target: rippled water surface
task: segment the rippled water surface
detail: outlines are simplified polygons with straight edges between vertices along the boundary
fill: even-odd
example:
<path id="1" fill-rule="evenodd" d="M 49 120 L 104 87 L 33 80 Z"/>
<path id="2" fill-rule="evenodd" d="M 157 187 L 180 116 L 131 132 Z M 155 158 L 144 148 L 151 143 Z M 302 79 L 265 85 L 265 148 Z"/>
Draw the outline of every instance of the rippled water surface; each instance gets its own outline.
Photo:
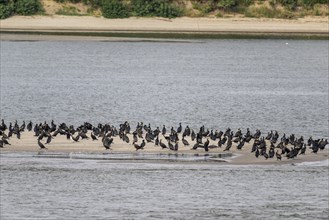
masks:
<path id="1" fill-rule="evenodd" d="M 265 132 L 274 129 L 283 132 L 316 137 L 328 137 L 328 41 L 236 40 L 219 40 L 198 42 L 77 42 L 17 42 L 1 41 L 1 117 L 8 121 L 21 120 L 66 122 L 77 125 L 86 121 L 118 124 L 128 120 L 133 124 L 140 120 L 155 126 L 177 126 L 179 122 L 195 128 L 205 124 L 207 128 L 259 128 Z M 0 220 L 25 219 L 242 219 L 329 219 L 329 189 L 328 160 L 323 162 L 276 166 L 229 166 L 217 162 L 209 163 L 197 161 L 193 162 L 118 162 L 91 158 L 87 159 L 41 158 L 23 154 L 1 154 Z"/>
<path id="2" fill-rule="evenodd" d="M 33 158 L 25 155 L 1 155 L 1 219 L 152 219 L 327 219 L 329 214 L 328 199 L 329 190 L 328 161 L 314 164 L 302 164 L 298 166 L 285 165 L 279 166 L 232 166 L 202 163 L 189 164 L 181 163 L 115 163 L 99 160 L 82 160 Z"/>
<path id="3" fill-rule="evenodd" d="M 21 120 L 43 121 L 53 119 L 58 122 L 78 124 L 88 121 L 93 123 L 106 122 L 117 124 L 127 120 L 133 124 L 140 120 L 158 127 L 164 124 L 176 127 L 180 121 L 195 128 L 204 124 L 209 128 L 223 129 L 230 127 L 234 129 L 241 128 L 261 129 L 265 131 L 273 130 L 307 136 L 328 137 L 328 41 L 236 40 L 218 40 L 188 43 L 146 42 L 1 42 L 1 117 L 8 121 Z"/>

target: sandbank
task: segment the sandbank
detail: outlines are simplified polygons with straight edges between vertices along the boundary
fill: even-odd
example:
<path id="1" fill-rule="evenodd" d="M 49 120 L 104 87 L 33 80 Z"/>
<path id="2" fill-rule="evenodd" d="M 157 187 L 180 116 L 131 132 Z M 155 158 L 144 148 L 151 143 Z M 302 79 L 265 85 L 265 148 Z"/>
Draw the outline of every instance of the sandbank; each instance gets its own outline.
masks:
<path id="1" fill-rule="evenodd" d="M 159 155 L 174 158 L 201 158 L 205 156 L 208 156 L 219 159 L 211 160 L 202 160 L 200 161 L 215 162 L 225 162 L 225 164 L 234 164 L 241 165 L 256 164 L 260 165 L 267 164 L 275 165 L 288 164 L 294 164 L 309 161 L 321 161 L 329 158 L 329 149 L 326 149 L 315 154 L 311 153 L 311 149 L 308 148 L 305 155 L 298 155 L 298 157 L 294 159 L 288 159 L 284 156 L 282 156 L 282 161 L 278 161 L 275 157 L 267 159 L 261 156 L 257 158 L 255 157 L 254 153 L 250 153 L 253 141 L 247 144 L 240 150 L 236 149 L 237 144 L 235 142 L 230 150 L 231 151 L 224 151 L 226 144 L 220 148 L 209 149 L 209 152 L 205 152 L 205 150 L 201 148 L 194 150 L 191 149 L 194 143 L 189 137 L 185 138 L 190 144 L 190 146 L 184 146 L 180 140 L 178 151 L 173 151 L 169 149 L 162 149 L 153 143 L 147 143 L 144 149 L 136 151 L 136 150 L 132 144 L 132 134 L 127 134 L 130 139 L 130 144 L 123 141 L 118 137 L 114 137 L 113 143 L 111 146 L 112 150 L 106 150 L 103 146 L 101 140 L 93 141 L 90 137 L 90 139 L 79 140 L 79 142 L 75 142 L 70 139 L 68 140 L 65 135 L 59 135 L 52 139 L 51 143 L 45 146 L 49 149 L 47 150 L 40 150 L 37 143 L 37 137 L 35 137 L 33 132 L 22 132 L 20 140 L 13 136 L 9 140 L 10 145 L 5 145 L 5 148 L 1 148 L 0 152 L 1 154 L 12 153 L 19 153 L 28 152 L 37 155 L 42 155 L 46 156 L 58 153 L 80 153 L 98 155 L 113 155 L 113 160 L 120 158 L 118 155 L 122 154 L 126 155 L 125 159 L 147 159 L 159 157 Z M 162 143 L 168 143 L 161 135 Z M 212 144 L 217 145 L 216 141 L 210 141 L 210 145 Z M 194 160 L 186 160 L 190 162 Z M 42 141 L 44 144 L 45 140 Z"/>

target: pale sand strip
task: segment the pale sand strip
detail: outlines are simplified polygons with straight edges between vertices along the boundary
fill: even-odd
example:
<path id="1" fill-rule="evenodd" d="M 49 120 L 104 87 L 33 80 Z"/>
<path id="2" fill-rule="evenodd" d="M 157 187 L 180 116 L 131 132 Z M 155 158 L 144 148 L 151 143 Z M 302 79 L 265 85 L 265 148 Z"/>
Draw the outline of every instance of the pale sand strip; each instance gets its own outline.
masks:
<path id="1" fill-rule="evenodd" d="M 47 150 L 40 150 L 37 143 L 37 138 L 33 136 L 33 132 L 22 132 L 20 140 L 13 136 L 9 141 L 11 145 L 5 145 L 5 148 L 1 148 L 0 153 L 7 153 L 32 152 L 36 153 L 41 151 L 46 153 L 63 152 L 67 153 L 71 152 L 94 153 L 127 153 L 132 155 L 138 153 L 170 154 L 196 154 L 203 155 L 206 153 L 214 153 L 219 154 L 228 152 L 224 151 L 226 144 L 220 148 L 210 149 L 209 152 L 205 152 L 204 149 L 191 150 L 194 143 L 188 138 L 185 139 L 189 141 L 190 145 L 189 147 L 184 147 L 181 141 L 179 143 L 179 148 L 178 152 L 167 149 L 162 149 L 158 146 L 156 146 L 152 143 L 147 143 L 143 150 L 136 151 L 133 145 L 131 144 L 133 136 L 129 135 L 130 140 L 130 144 L 125 143 L 117 137 L 114 137 L 114 142 L 111 146 L 112 150 L 105 150 L 102 144 L 101 140 L 96 141 L 88 140 L 80 140 L 78 143 L 71 140 L 67 140 L 65 136 L 58 135 L 58 136 L 54 138 L 50 144 L 45 146 L 49 149 Z M 229 159 L 229 164 L 285 164 L 298 163 L 308 161 L 321 161 L 329 158 L 329 150 L 327 149 L 320 151 L 316 154 L 311 153 L 311 150 L 307 148 L 306 155 L 300 155 L 295 159 L 288 159 L 284 156 L 282 157 L 282 161 L 277 161 L 275 157 L 267 160 L 263 157 L 255 158 L 254 153 L 250 153 L 253 140 L 248 144 L 247 144 L 240 150 L 236 149 L 237 144 L 233 142 L 233 145 L 229 152 L 238 157 L 226 158 L 224 159 Z M 165 143 L 168 143 L 161 135 L 160 139 Z M 217 142 L 210 141 L 210 144 L 217 144 Z M 139 144 L 141 141 L 139 138 Z M 45 140 L 42 141 L 44 144 Z"/>
<path id="2" fill-rule="evenodd" d="M 188 18 L 186 17 L 173 19 L 153 18 L 138 18 L 116 19 L 107 19 L 99 17 L 81 16 L 76 17 L 72 16 L 63 16 L 55 15 L 53 16 L 32 16 L 28 17 L 20 16 L 16 16 L 0 21 L 0 26 L 2 31 L 7 30 L 38 30 L 61 31 L 115 31 L 168 32 L 241 32 L 252 33 L 252 32 L 263 33 L 328 33 L 329 29 L 328 17 L 310 18 L 303 18 L 295 20 L 265 19 L 243 18 Z"/>

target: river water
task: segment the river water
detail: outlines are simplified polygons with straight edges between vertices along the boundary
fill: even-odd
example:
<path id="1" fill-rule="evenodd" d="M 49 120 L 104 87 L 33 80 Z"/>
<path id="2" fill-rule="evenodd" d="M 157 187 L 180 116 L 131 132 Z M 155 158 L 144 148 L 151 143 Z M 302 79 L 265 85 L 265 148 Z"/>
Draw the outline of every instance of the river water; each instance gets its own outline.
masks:
<path id="1" fill-rule="evenodd" d="M 299 164 L 295 166 L 288 165 L 244 166 L 232 166 L 213 163 L 174 163 L 116 162 L 103 160 L 63 159 L 35 158 L 25 154 L 7 154 L 1 156 L 1 220 L 22 219 L 171 219 L 312 219 L 328 219 L 329 211 L 329 188 L 328 161 Z"/>
<path id="2" fill-rule="evenodd" d="M 224 129 L 229 127 L 233 129 L 260 128 L 264 133 L 270 130 L 320 138 L 328 136 L 328 41 L 262 40 L 218 40 L 214 41 L 176 42 L 113 42 L 53 41 L 19 42 L 1 41 L 1 117 L 8 121 L 21 120 L 66 122 L 77 125 L 85 121 L 118 124 L 127 120 L 133 125 L 140 121 L 156 126 L 177 126 L 179 122 L 195 129 L 204 124 L 207 128 Z M 216 162 L 191 161 L 187 162 L 114 161 L 95 158 L 52 158 L 34 157 L 36 153 L 1 153 L 0 158 L 1 171 L 0 190 L 0 219 L 169 219 L 329 219 L 329 174 L 328 161 L 290 165 L 234 166 Z"/>
<path id="3" fill-rule="evenodd" d="M 111 123 L 117 125 L 127 120 L 134 126 L 139 121 L 151 123 L 152 127 L 165 125 L 177 127 L 179 122 L 196 129 L 203 125 L 209 128 L 224 130 L 228 127 L 245 129 L 249 127 L 253 131 L 258 128 L 265 132 L 272 130 L 278 130 L 280 134 L 285 133 L 323 138 L 329 136 L 328 123 L 328 41 L 276 40 L 218 40 L 214 41 L 176 42 L 115 42 L 53 41 L 19 42 L 1 41 L 1 117 L 8 121 L 30 120 L 37 122 L 54 119 L 57 123 L 63 122 L 78 125 L 86 121 L 93 123 Z"/>

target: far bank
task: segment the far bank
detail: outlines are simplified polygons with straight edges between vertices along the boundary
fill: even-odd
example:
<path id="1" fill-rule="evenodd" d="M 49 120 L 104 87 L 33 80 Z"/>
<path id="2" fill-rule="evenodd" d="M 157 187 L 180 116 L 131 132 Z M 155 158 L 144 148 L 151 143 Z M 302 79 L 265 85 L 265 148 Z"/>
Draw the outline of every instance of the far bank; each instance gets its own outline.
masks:
<path id="1" fill-rule="evenodd" d="M 25 16 L 16 16 L 0 21 L 1 39 L 6 40 L 15 40 L 14 37 L 6 37 L 6 33 L 19 39 L 19 34 L 38 35 L 69 36 L 88 36 L 130 38 L 166 38 L 189 39 L 199 38 L 208 39 L 235 38 L 268 38 L 291 39 L 329 39 L 329 31 L 328 20 L 325 16 L 317 18 L 313 17 L 296 19 L 297 20 L 273 19 L 241 18 L 187 18 L 187 17 L 171 19 L 157 18 L 141 18 L 107 19 L 100 17 L 80 16 L 78 17 L 53 15 L 55 16 L 35 16 L 31 17 Z"/>

